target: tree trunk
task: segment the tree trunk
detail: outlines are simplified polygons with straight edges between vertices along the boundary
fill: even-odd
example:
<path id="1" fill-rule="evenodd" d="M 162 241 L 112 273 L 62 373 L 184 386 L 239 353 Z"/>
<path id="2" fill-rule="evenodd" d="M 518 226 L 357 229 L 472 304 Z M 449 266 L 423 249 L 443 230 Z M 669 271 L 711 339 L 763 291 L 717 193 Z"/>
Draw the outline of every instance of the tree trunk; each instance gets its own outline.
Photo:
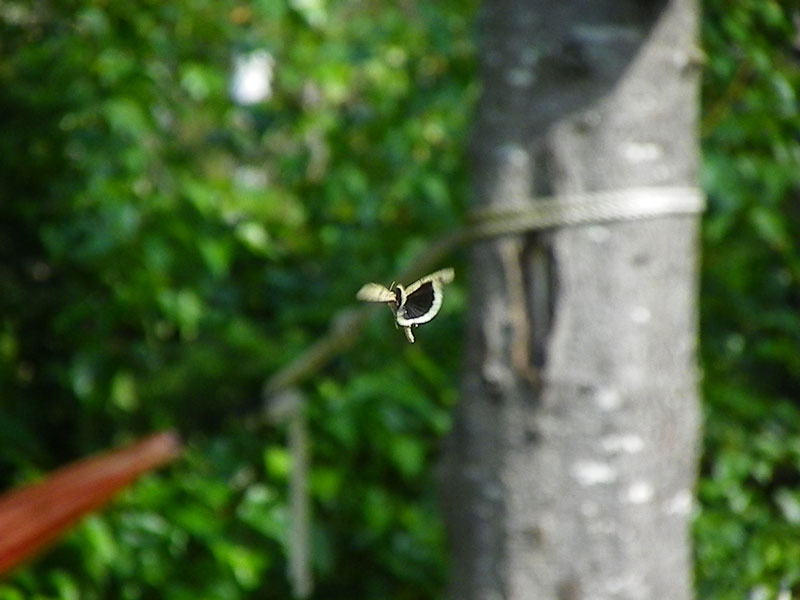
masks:
<path id="1" fill-rule="evenodd" d="M 689 530 L 699 437 L 696 355 L 698 220 L 695 216 L 670 216 L 644 220 L 556 228 L 548 233 L 495 239 L 477 244 L 472 251 L 471 309 L 462 397 L 446 457 L 445 501 L 453 547 L 452 600 L 688 599 L 692 596 Z M 544 194 L 567 198 L 570 194 L 648 186 L 694 186 L 697 178 L 698 154 L 696 130 L 698 77 L 694 56 L 698 9 L 694 1 L 599 0 L 595 1 L 495 0 L 485 4 L 482 15 L 483 94 L 474 141 L 477 208 L 493 211 L 517 208 Z"/>

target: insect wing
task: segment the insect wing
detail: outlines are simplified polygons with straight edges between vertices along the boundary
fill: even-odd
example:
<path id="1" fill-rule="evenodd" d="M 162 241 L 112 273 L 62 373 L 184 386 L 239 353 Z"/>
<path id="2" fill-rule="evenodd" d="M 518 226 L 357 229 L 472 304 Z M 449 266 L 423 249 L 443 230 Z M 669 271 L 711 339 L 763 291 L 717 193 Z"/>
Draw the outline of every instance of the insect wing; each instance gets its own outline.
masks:
<path id="1" fill-rule="evenodd" d="M 395 294 L 384 286 L 376 283 L 367 283 L 357 292 L 356 297 L 359 300 L 367 302 L 391 302 L 395 300 Z"/>
<path id="2" fill-rule="evenodd" d="M 430 321 L 437 315 L 442 305 L 443 297 L 443 284 L 451 282 L 455 276 L 452 268 L 447 268 L 433 273 L 411 284 L 405 290 L 406 296 L 405 303 L 397 310 L 396 319 L 398 324 L 405 327 L 422 324 Z"/>

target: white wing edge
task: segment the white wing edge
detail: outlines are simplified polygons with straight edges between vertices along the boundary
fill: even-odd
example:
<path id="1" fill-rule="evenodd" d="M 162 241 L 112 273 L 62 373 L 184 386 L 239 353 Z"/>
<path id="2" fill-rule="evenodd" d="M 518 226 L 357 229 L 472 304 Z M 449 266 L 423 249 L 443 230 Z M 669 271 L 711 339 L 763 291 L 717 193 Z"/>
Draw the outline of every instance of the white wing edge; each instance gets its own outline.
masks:
<path id="1" fill-rule="evenodd" d="M 407 319 L 397 314 L 396 317 L 396 321 L 400 326 L 409 327 L 413 325 L 417 325 L 429 322 L 431 320 L 437 315 L 441 308 L 443 301 L 442 285 L 435 278 L 433 281 L 433 287 L 434 297 L 430 308 L 426 313 L 418 317 Z"/>
<path id="2" fill-rule="evenodd" d="M 367 302 L 389 302 L 395 299 L 395 294 L 384 286 L 376 283 L 367 283 L 357 292 L 356 297 L 359 300 Z"/>
<path id="3" fill-rule="evenodd" d="M 440 282 L 439 283 L 444 284 L 451 283 L 454 279 L 454 268 L 445 268 L 430 274 L 408 285 L 405 289 L 406 295 L 410 295 L 412 293 L 428 281 Z"/>

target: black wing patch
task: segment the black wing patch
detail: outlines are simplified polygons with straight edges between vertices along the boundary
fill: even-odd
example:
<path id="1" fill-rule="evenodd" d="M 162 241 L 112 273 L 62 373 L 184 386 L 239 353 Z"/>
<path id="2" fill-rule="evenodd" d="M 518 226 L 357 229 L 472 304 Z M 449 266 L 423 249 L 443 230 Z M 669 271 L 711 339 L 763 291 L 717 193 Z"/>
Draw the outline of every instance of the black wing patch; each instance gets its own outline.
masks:
<path id="1" fill-rule="evenodd" d="M 430 281 L 423 284 L 416 290 L 407 296 L 404 307 L 405 317 L 408 319 L 416 319 L 428 313 L 433 305 L 435 295 L 433 283 Z"/>
<path id="2" fill-rule="evenodd" d="M 411 284 L 406 288 L 399 284 L 392 284 L 389 289 L 378 283 L 368 283 L 362 286 L 356 295 L 357 299 L 366 302 L 375 302 L 386 303 L 395 316 L 396 324 L 404 328 L 407 338 L 410 343 L 414 342 L 413 328 L 430 321 L 438 314 L 443 302 L 443 286 L 453 281 L 455 271 L 451 268 L 444 268 L 419 279 Z"/>

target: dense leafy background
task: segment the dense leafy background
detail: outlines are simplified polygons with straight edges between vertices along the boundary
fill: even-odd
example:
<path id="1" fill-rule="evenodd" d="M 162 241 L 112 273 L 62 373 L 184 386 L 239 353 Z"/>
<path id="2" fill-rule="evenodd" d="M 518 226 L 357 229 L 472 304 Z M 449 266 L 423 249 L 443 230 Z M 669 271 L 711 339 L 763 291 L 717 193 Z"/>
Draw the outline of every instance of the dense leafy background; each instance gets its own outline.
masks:
<path id="1" fill-rule="evenodd" d="M 260 422 L 262 381 L 324 333 L 366 277 L 390 277 L 409 264 L 426 242 L 460 222 L 468 194 L 465 151 L 477 89 L 474 61 L 474 1 L 407 2 L 286 0 L 111 3 L 82 0 L 34 3 L 0 1 L 0 440 L 0 485 L 7 488 L 80 456 L 162 427 L 177 427 L 188 444 L 182 461 L 139 482 L 109 508 L 84 522 L 53 550 L 0 585 L 0 598 L 285 598 L 287 452 L 284 426 Z M 704 174 L 711 205 L 704 229 L 703 334 L 707 428 L 696 535 L 698 595 L 705 599 L 740 598 L 751 592 L 770 598 L 782 586 L 799 588 L 800 478 L 800 353 L 800 258 L 797 252 L 800 166 L 797 31 L 787 5 L 763 0 L 707 0 L 705 13 Z M 385 319 L 373 319 L 359 345 L 339 358 L 303 389 L 313 439 L 314 565 L 318 598 L 438 598 L 446 569 L 443 531 L 435 506 L 433 466 L 456 394 L 463 291 L 457 282 L 440 319 L 419 333 L 424 341 L 409 347 Z M 272 95 L 264 102 L 242 107 L 230 99 L 230 76 L 235 55 L 267 50 L 275 61 Z"/>
<path id="2" fill-rule="evenodd" d="M 0 266 L 0 480 L 5 488 L 78 457 L 162 427 L 177 427 L 189 445 L 185 457 L 173 467 L 141 482 L 108 510 L 91 518 L 48 555 L 0 586 L 1 598 L 285 598 L 287 456 L 284 426 L 259 424 L 262 382 L 328 330 L 330 319 L 352 303 L 365 277 L 392 277 L 430 239 L 458 223 L 465 197 L 464 142 L 475 94 L 471 4 L 391 5 L 384 2 L 240 2 L 201 1 L 110 3 L 78 0 L 52 3 L 0 2 Z M 417 598 L 434 596 L 444 578 L 443 533 L 435 508 L 430 463 L 447 425 L 459 355 L 458 291 L 424 344 L 409 347 L 387 318 L 370 324 L 361 349 L 343 356 L 305 389 L 313 441 L 314 567 L 319 598 Z M 276 61 L 270 99 L 239 107 L 228 93 L 234 56 L 262 50 Z"/>
<path id="3" fill-rule="evenodd" d="M 798 3 L 754 0 L 707 0 L 703 28 L 707 65 L 704 87 L 703 149 L 705 186 L 711 206 L 705 222 L 702 309 L 702 335 L 705 376 L 706 444 L 699 490 L 700 512 L 695 524 L 698 597 L 719 599 L 774 598 L 780 589 L 800 593 L 800 380 L 800 127 L 800 40 Z"/>

